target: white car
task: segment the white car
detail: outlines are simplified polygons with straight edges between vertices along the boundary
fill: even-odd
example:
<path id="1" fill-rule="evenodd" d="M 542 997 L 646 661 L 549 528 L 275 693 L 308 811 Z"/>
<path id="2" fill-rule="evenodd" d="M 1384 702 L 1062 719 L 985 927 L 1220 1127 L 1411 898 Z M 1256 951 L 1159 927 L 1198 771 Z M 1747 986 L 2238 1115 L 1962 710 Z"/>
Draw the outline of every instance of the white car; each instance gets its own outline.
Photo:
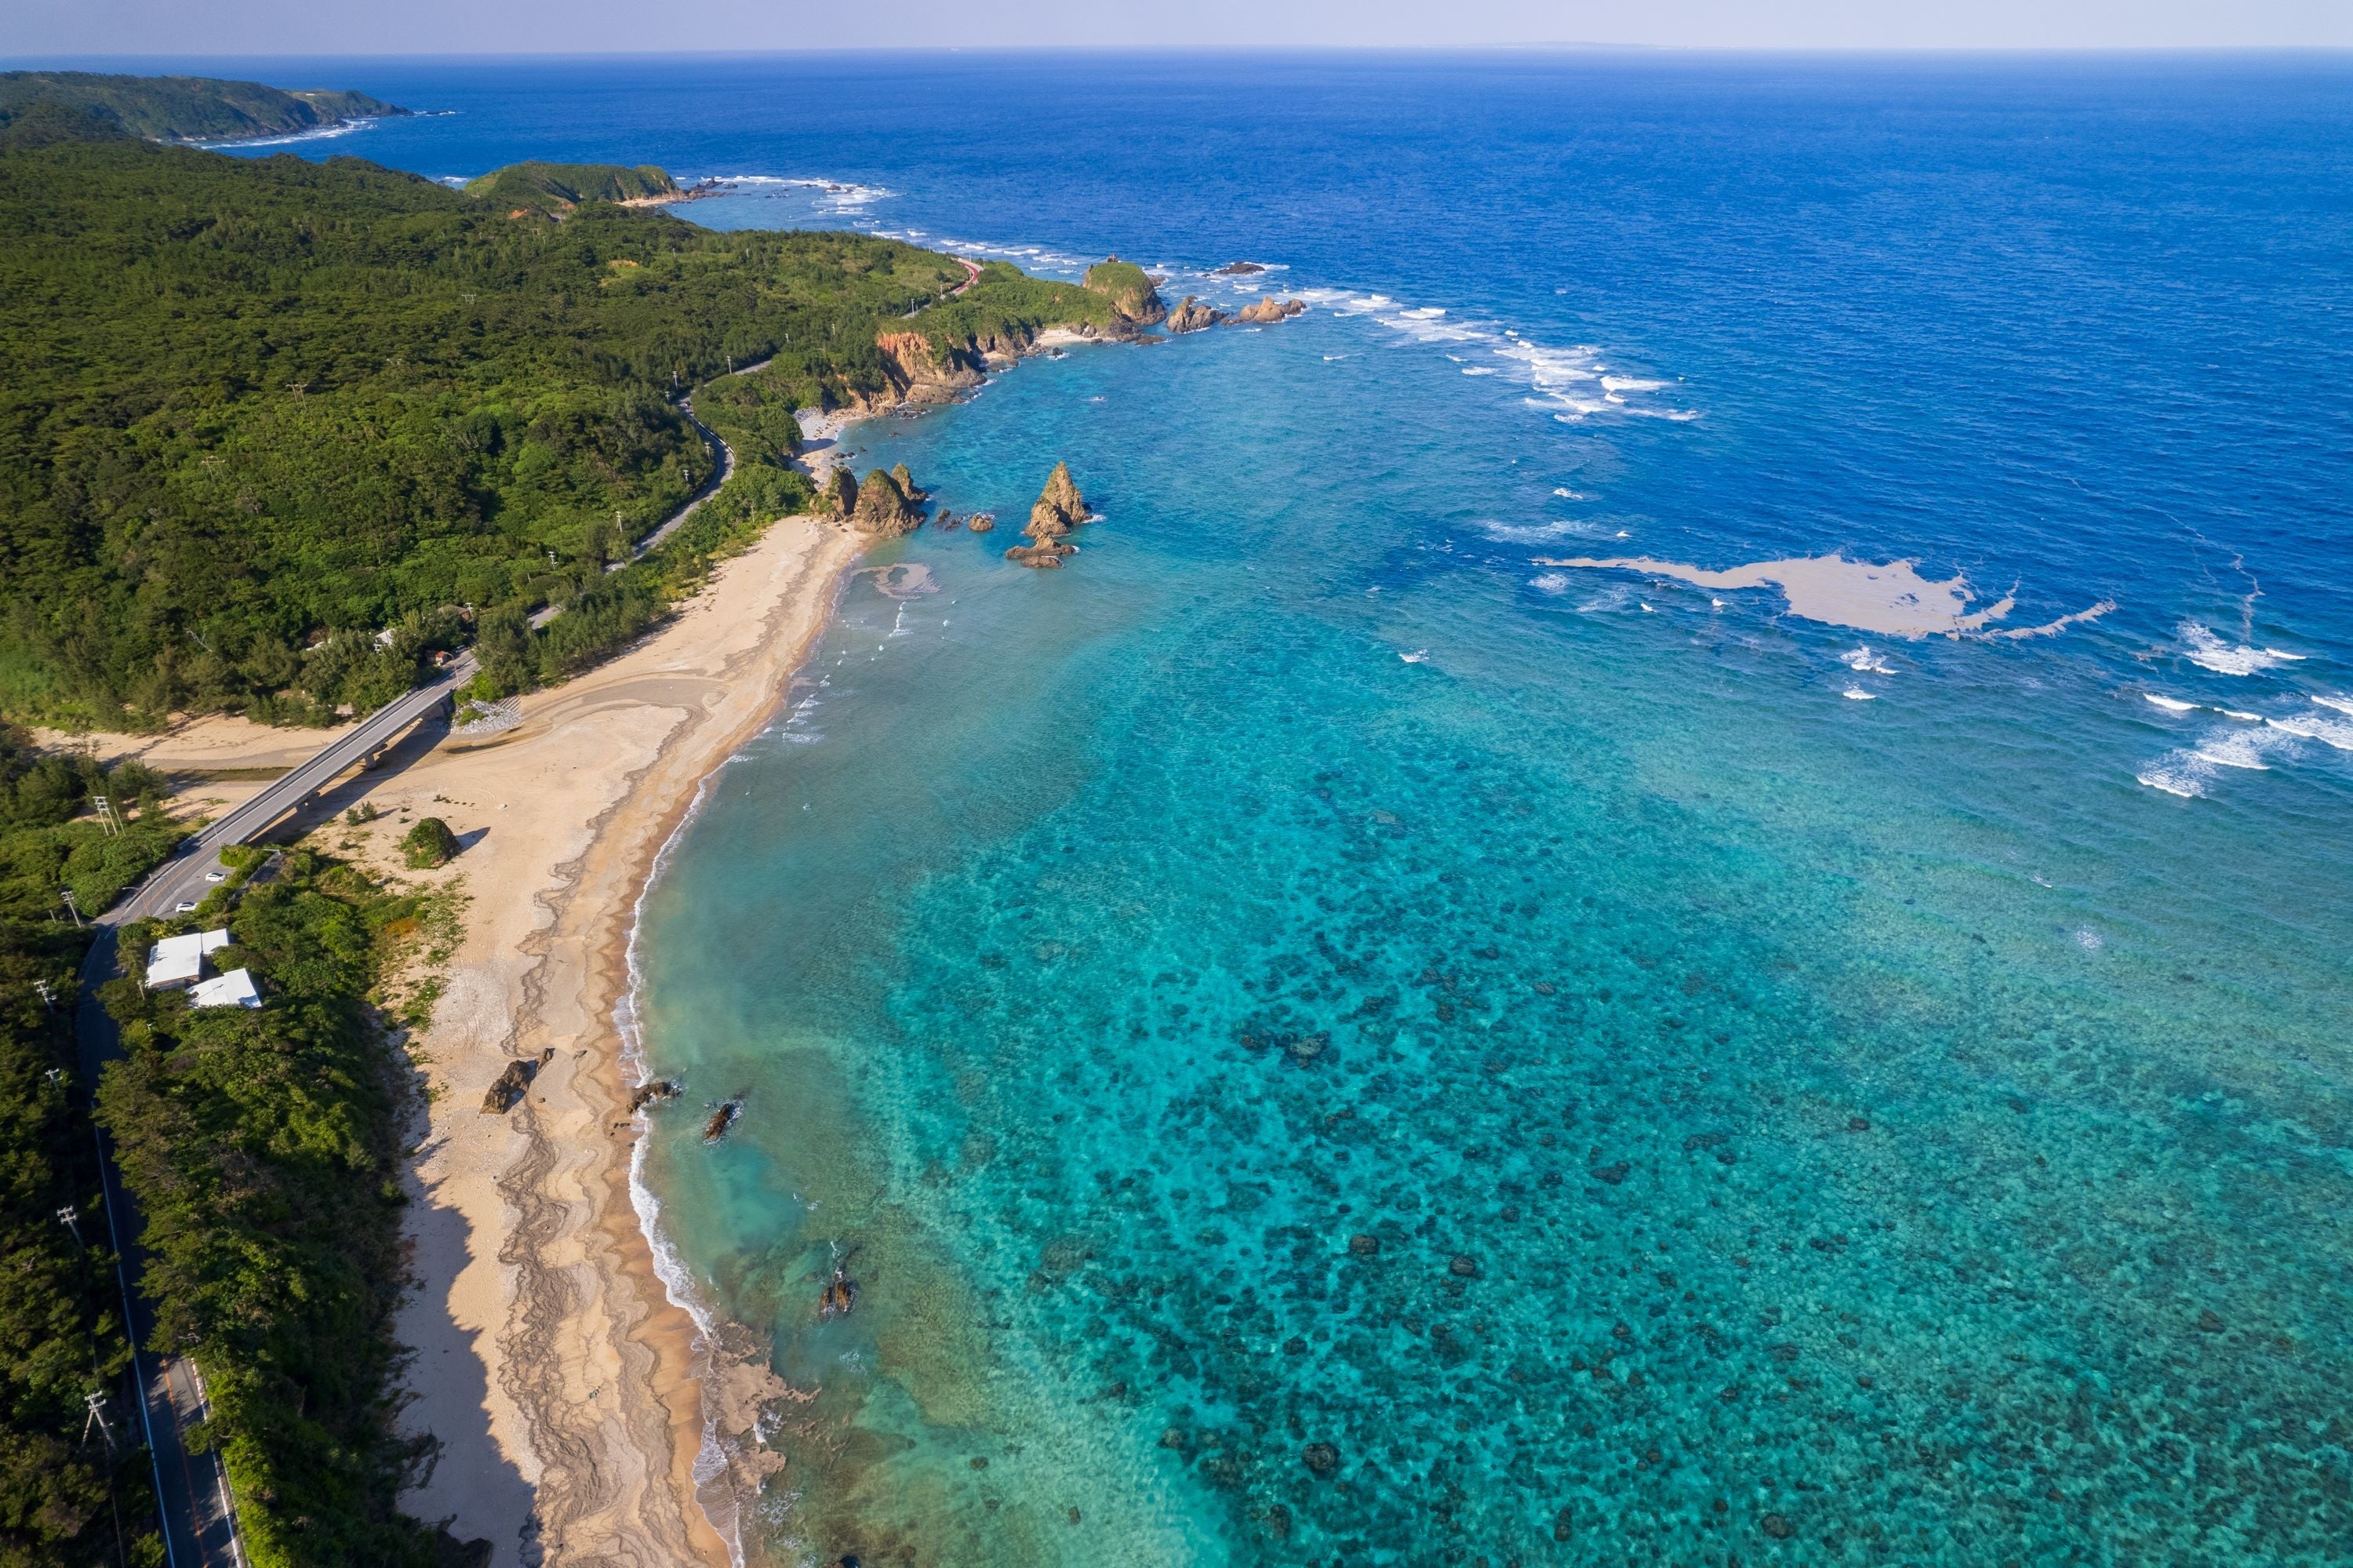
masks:
<path id="1" fill-rule="evenodd" d="M 215 871 L 206 873 L 205 880 L 208 883 L 215 884 L 223 882 L 226 878 L 226 872 Z"/>
<path id="2" fill-rule="evenodd" d="M 197 908 L 197 905 L 195 901 L 182 900 L 175 906 L 175 913 L 184 914 L 192 913 Z"/>

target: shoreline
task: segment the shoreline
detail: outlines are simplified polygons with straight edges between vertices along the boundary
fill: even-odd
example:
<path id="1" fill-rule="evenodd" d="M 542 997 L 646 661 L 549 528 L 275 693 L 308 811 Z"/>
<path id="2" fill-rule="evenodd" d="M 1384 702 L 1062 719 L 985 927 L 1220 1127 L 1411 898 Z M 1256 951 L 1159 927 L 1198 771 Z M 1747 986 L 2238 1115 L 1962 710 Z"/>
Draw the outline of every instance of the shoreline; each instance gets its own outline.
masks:
<path id="1" fill-rule="evenodd" d="M 573 1559 L 741 1568 L 744 1513 L 784 1460 L 754 1440 L 763 1409 L 794 1392 L 770 1370 L 765 1340 L 707 1308 L 662 1234 L 660 1205 L 642 1181 L 645 1121 L 628 1110 L 628 1093 L 648 1073 L 638 1022 L 637 943 L 648 891 L 721 771 L 780 711 L 873 537 L 829 517 L 781 518 L 640 643 L 571 683 L 523 697 L 519 720 L 494 734 L 411 736 L 379 768 L 332 785 L 305 832 L 373 872 L 457 892 L 467 906 L 431 1024 L 406 1046 L 426 1098 L 403 1179 L 410 1278 L 393 1330 L 407 1359 L 396 1390 L 402 1435 L 430 1439 L 436 1457 L 400 1501 L 404 1512 L 491 1547 L 483 1568 Z M 309 737 L 217 715 L 150 736 L 44 736 L 142 759 L 181 777 L 174 809 L 218 812 L 316 748 Z M 911 408 L 898 401 L 801 412 L 806 450 L 797 464 L 822 484 L 860 422 Z M 440 872 L 405 872 L 396 842 L 413 813 L 443 817 L 467 849 Z M 522 1101 L 501 1117 L 479 1110 L 484 1087 L 517 1057 L 541 1065 Z M 1018 357 L 1122 340 L 1049 330 Z M 383 814 L 363 824 L 334 815 L 363 800 Z"/>
<path id="2" fill-rule="evenodd" d="M 827 520 L 780 520 L 659 632 L 600 670 L 529 702 L 517 728 L 473 744 L 453 735 L 375 797 L 434 805 L 454 826 L 486 820 L 490 837 L 452 863 L 458 869 L 506 836 L 507 853 L 472 867 L 473 901 L 434 1026 L 412 1047 L 434 1093 L 410 1175 L 413 1289 L 396 1328 L 412 1355 L 401 1428 L 443 1444 L 437 1465 L 402 1503 L 411 1514 L 491 1542 L 494 1563 L 527 1563 L 536 1551 L 622 1561 L 732 1563 L 732 1547 L 705 1514 L 697 1480 L 715 1362 L 700 1327 L 664 1279 L 632 1192 L 639 1124 L 627 1110 L 634 1054 L 618 1016 L 633 990 L 628 956 L 645 886 L 712 776 L 773 717 L 871 540 Z M 508 1060 L 550 1054 L 522 1104 L 502 1118 L 479 1112 L 481 1089 Z M 483 797 L 543 791 L 528 824 Z"/>

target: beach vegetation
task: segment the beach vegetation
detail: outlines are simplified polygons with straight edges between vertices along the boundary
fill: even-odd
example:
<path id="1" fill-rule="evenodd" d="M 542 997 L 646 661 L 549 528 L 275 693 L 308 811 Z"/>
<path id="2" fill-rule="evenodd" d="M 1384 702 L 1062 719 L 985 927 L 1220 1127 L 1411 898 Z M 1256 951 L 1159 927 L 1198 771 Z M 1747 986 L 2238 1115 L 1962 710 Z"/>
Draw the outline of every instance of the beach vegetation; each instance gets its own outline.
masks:
<path id="1" fill-rule="evenodd" d="M 416 822 L 400 842 L 406 864 L 412 869 L 430 869 L 445 864 L 459 853 L 460 846 L 456 836 L 442 819 L 426 816 Z"/>

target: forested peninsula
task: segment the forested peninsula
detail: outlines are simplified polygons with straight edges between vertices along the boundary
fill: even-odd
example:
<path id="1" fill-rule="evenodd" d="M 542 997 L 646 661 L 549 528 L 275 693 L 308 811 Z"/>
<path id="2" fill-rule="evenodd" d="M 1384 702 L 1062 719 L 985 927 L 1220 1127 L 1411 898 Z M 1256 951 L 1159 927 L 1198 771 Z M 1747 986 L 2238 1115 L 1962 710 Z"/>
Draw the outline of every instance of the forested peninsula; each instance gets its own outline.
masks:
<path id="1" fill-rule="evenodd" d="M 235 142 L 316 132 L 362 120 L 406 116 L 413 111 L 359 92 L 335 90 L 283 90 L 255 82 L 185 77 L 144 77 L 70 71 L 0 71 L 0 125 L 35 104 L 59 105 L 94 115 L 109 126 L 137 136 L 180 142 Z"/>
<path id="2" fill-rule="evenodd" d="M 71 726 L 140 726 L 181 711 L 239 710 L 268 722 L 314 722 L 404 689 L 430 648 L 474 638 L 498 690 L 563 676 L 644 629 L 723 532 L 796 503 L 791 409 L 892 400 L 902 365 L 877 344 L 921 341 L 923 363 L 978 362 L 978 344 L 1025 343 L 1049 323 L 1109 325 L 1117 309 L 1103 294 L 992 264 L 969 289 L 962 263 L 902 243 L 848 233 L 707 232 L 661 212 L 597 201 L 520 203 L 516 186 L 545 182 L 527 170 L 491 177 L 480 197 L 353 159 L 235 158 L 132 139 L 91 116 L 44 110 L 0 130 L 0 715 Z M 607 571 L 710 477 L 713 456 L 679 405 L 682 394 L 713 380 L 698 405 L 721 436 L 744 429 L 739 474 L 661 558 Z M 640 189 L 661 171 L 617 169 L 612 188 Z M 527 618 L 546 606 L 565 611 L 535 631 Z"/>
<path id="3" fill-rule="evenodd" d="M 389 1041 L 423 1020 L 433 992 L 401 977 L 448 941 L 450 911 L 311 850 L 234 854 L 235 874 L 193 913 L 122 930 L 132 966 L 161 934 L 225 926 L 260 1005 L 206 1011 L 122 979 L 102 992 L 127 1053 L 93 1085 L 78 1073 L 72 1024 L 88 915 L 105 907 L 179 842 L 162 778 L 37 749 L 21 723 L 124 730 L 208 710 L 298 725 L 374 705 L 409 685 L 430 652 L 471 641 L 483 660 L 478 696 L 521 690 L 583 669 L 652 625 L 722 555 L 816 497 L 797 469 L 797 408 L 889 406 L 923 387 L 968 385 L 986 357 L 1028 347 L 1048 325 L 1120 331 L 1123 311 L 1106 293 L 850 233 L 710 233 L 634 202 L 677 188 L 660 169 L 522 168 L 471 195 L 353 159 L 235 158 L 151 140 L 119 110 L 67 96 L 0 111 L 0 1118 L 10 1287 L 0 1294 L 0 1563 L 160 1562 L 91 1133 L 104 1126 L 142 1210 L 159 1340 L 202 1366 L 249 1560 L 261 1566 L 470 1562 L 473 1550 L 398 1515 L 398 1486 L 427 1455 L 393 1433 L 404 1070 Z M 714 477 L 688 399 L 733 454 L 733 474 L 654 550 L 635 546 Z"/>

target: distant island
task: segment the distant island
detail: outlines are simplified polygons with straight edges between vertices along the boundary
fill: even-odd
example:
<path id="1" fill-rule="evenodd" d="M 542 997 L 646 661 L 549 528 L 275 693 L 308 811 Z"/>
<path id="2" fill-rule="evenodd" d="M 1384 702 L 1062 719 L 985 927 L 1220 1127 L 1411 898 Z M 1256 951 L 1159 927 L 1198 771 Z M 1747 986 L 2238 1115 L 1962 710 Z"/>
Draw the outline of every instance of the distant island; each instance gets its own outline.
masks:
<path id="1" fill-rule="evenodd" d="M 302 133 L 369 119 L 406 116 L 415 112 L 356 91 L 280 89 L 255 82 L 189 77 L 142 77 L 79 72 L 0 71 L 0 127 L 36 103 L 45 102 L 79 110 L 133 135 L 165 142 L 233 142 Z"/>

